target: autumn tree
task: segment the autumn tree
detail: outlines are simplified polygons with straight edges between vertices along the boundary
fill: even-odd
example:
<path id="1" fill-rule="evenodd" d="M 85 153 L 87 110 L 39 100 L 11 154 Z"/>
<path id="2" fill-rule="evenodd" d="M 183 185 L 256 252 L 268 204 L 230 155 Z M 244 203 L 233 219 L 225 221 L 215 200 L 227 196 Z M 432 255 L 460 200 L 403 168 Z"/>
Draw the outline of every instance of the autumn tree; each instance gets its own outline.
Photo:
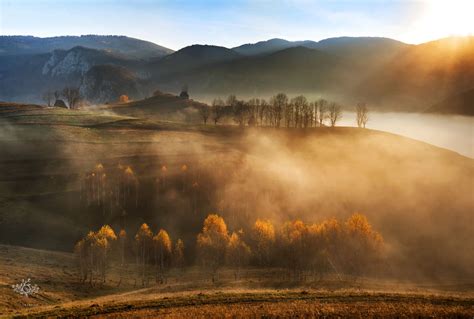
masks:
<path id="1" fill-rule="evenodd" d="M 327 262 L 328 267 L 333 271 L 340 277 L 343 270 L 342 266 L 343 262 L 344 254 L 344 245 L 345 241 L 344 232 L 344 228 L 338 220 L 334 218 L 332 218 L 322 222 L 321 227 L 321 234 L 323 238 L 324 244 L 325 254 L 325 258 Z"/>
<path id="2" fill-rule="evenodd" d="M 372 227 L 364 215 L 357 213 L 349 217 L 345 223 L 345 231 L 346 239 L 345 243 L 347 247 L 345 254 L 346 257 L 344 266 L 347 273 L 358 276 L 366 272 L 375 264 L 376 264 L 381 256 L 381 252 L 383 244 L 383 240 L 380 234 L 372 229 Z"/>
<path id="3" fill-rule="evenodd" d="M 334 127 L 338 121 L 342 118 L 342 109 L 340 105 L 334 102 L 332 102 L 329 104 L 328 113 L 330 114 L 328 114 L 331 126 Z"/>
<path id="4" fill-rule="evenodd" d="M 106 280 L 106 273 L 108 262 L 108 257 L 112 244 L 117 238 L 114 232 L 110 226 L 105 225 L 97 232 L 90 231 L 85 238 L 79 241 L 76 245 L 74 250 L 77 257 L 78 257 L 80 269 L 81 282 L 85 282 L 88 277 L 90 285 L 94 285 L 94 274 L 97 274 L 100 278 L 103 284 Z"/>
<path id="5" fill-rule="evenodd" d="M 180 239 L 178 239 L 175 244 L 173 251 L 173 265 L 178 268 L 183 268 L 184 266 L 184 251 L 185 247 L 184 246 L 184 242 Z"/>
<path id="6" fill-rule="evenodd" d="M 125 263 L 126 248 L 127 240 L 127 234 L 125 230 L 123 229 L 121 229 L 119 233 L 120 252 L 121 260 L 121 265 L 123 266 Z"/>
<path id="7" fill-rule="evenodd" d="M 197 243 L 198 255 L 201 265 L 211 272 L 212 281 L 215 282 L 218 278 L 218 270 L 225 262 L 226 249 L 228 244 L 229 238 L 227 227 L 223 218 L 215 214 L 211 214 L 205 219 L 202 231 L 197 235 Z"/>
<path id="8" fill-rule="evenodd" d="M 122 103 L 128 103 L 129 101 L 129 97 L 126 95 L 121 95 L 119 98 L 119 102 Z"/>
<path id="9" fill-rule="evenodd" d="M 109 225 L 105 225 L 101 227 L 97 233 L 98 241 L 101 241 L 99 254 L 100 254 L 99 262 L 100 266 L 100 270 L 103 283 L 106 279 L 106 272 L 108 264 L 108 256 L 110 251 L 112 247 L 112 243 L 116 241 L 117 237 L 115 233 Z"/>
<path id="10" fill-rule="evenodd" d="M 145 286 L 146 282 L 146 265 L 150 257 L 152 249 L 153 239 L 153 234 L 149 227 L 145 222 L 140 227 L 135 237 L 136 247 L 136 252 L 137 266 L 140 270 L 140 272 L 142 279 L 142 286 Z"/>
<path id="11" fill-rule="evenodd" d="M 255 259 L 260 266 L 268 266 L 271 260 L 271 256 L 272 250 L 274 246 L 275 240 L 275 230 L 273 225 L 270 221 L 266 220 L 257 219 L 252 229 L 252 238 L 254 243 L 254 247 L 253 251 Z"/>
<path id="12" fill-rule="evenodd" d="M 294 274 L 294 278 L 300 280 L 303 278 L 303 272 L 309 265 L 309 257 L 312 253 L 309 240 L 308 231 L 308 227 L 300 220 L 286 222 L 280 229 L 278 235 L 278 246 L 280 254 L 280 258 L 283 262 L 284 266 Z"/>
<path id="13" fill-rule="evenodd" d="M 356 119 L 358 127 L 361 128 L 361 127 L 365 128 L 369 118 L 368 114 L 369 112 L 367 107 L 365 103 L 358 103 L 356 107 Z"/>
<path id="14" fill-rule="evenodd" d="M 235 280 L 240 279 L 240 272 L 241 268 L 247 265 L 250 257 L 251 252 L 250 248 L 242 239 L 243 232 L 241 229 L 240 231 L 232 233 L 229 239 L 227 250 L 226 258 L 228 265 L 232 266 L 235 270 L 234 275 Z"/>
<path id="15" fill-rule="evenodd" d="M 170 238 L 168 234 L 164 229 L 160 229 L 158 233 L 153 237 L 153 243 L 154 251 L 155 263 L 157 267 L 157 273 L 156 278 L 161 284 L 165 282 L 165 273 L 166 269 L 170 266 L 172 253 L 172 243 Z"/>

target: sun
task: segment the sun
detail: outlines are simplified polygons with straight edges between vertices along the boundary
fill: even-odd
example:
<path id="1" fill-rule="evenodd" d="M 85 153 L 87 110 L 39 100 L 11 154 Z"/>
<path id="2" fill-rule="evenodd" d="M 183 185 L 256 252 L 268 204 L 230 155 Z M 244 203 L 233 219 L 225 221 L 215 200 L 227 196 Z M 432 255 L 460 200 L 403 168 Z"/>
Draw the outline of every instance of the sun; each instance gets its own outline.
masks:
<path id="1" fill-rule="evenodd" d="M 413 29 L 412 29 L 414 37 L 420 40 L 428 40 L 451 36 L 457 36 L 474 35 L 474 20 L 473 16 L 474 10 L 474 0 L 452 0 L 448 1 L 444 0 L 430 0 L 425 2 L 419 17 L 416 21 Z"/>

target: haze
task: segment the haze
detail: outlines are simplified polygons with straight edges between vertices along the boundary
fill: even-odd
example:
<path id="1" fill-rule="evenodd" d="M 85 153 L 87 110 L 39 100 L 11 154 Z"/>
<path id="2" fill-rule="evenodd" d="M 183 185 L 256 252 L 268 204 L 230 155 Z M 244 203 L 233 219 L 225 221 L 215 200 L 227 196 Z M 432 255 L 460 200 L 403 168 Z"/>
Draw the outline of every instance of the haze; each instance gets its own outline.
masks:
<path id="1" fill-rule="evenodd" d="M 317 40 L 338 36 L 370 36 L 387 37 L 410 43 L 419 43 L 449 36 L 473 34 L 474 28 L 469 13 L 473 11 L 472 1 L 466 0 L 443 1 L 439 0 L 411 1 L 389 1 L 385 0 L 355 1 L 309 1 L 303 0 L 281 1 L 254 1 L 238 0 L 231 3 L 209 0 L 196 2 L 192 1 L 92 1 L 86 0 L 67 2 L 52 0 L 1 0 L 0 5 L 0 35 L 33 35 L 43 37 L 64 35 L 101 34 L 122 34 L 151 41 L 176 50 L 192 44 L 211 44 L 232 47 L 245 43 L 250 43 L 272 38 L 282 38 L 290 40 Z M 70 15 L 86 19 L 70 19 Z M 61 34 L 58 34 L 57 25 L 61 25 Z"/>

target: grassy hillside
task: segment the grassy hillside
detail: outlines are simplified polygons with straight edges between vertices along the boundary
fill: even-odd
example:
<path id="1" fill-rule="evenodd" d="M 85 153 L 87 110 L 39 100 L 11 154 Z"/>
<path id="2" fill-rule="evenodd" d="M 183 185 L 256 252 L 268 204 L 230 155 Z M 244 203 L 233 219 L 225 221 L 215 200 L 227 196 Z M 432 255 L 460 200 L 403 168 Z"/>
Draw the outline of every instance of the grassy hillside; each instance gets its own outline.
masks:
<path id="1" fill-rule="evenodd" d="M 124 104 L 116 104 L 107 106 L 103 109 L 109 110 L 117 114 L 136 117 L 144 119 L 165 120 L 184 121 L 190 123 L 198 123 L 201 121 L 196 109 L 204 104 L 190 99 L 184 99 L 175 95 L 164 93 L 156 92 L 153 96 L 142 100 L 134 101 Z"/>
<path id="2" fill-rule="evenodd" d="M 114 106 L 98 111 L 76 111 L 40 108 L 36 106 L 11 106 L 9 111 L 0 113 L 3 130 L 0 136 L 0 146 L 3 151 L 0 166 L 0 242 L 71 251 L 75 242 L 90 230 L 107 223 L 116 229 L 124 227 L 122 213 L 126 212 L 126 229 L 133 234 L 141 222 L 148 222 L 153 228 L 162 227 L 170 230 L 173 238 L 183 237 L 190 253 L 188 262 L 192 262 L 195 239 L 205 216 L 211 212 L 222 214 L 232 229 L 245 228 L 257 218 L 270 218 L 277 223 L 298 218 L 308 222 L 316 222 L 329 217 L 345 218 L 355 212 L 362 212 L 383 235 L 390 248 L 393 267 L 386 268 L 391 274 L 412 277 L 437 278 L 472 276 L 473 256 L 464 253 L 473 249 L 470 238 L 473 231 L 470 213 L 474 208 L 474 202 L 470 192 L 474 171 L 474 161 L 452 152 L 396 135 L 376 131 L 342 127 L 293 130 L 264 128 L 244 129 L 233 126 L 193 125 L 160 120 L 162 111 L 186 107 L 194 102 L 163 95 L 142 101 Z M 86 177 L 100 163 L 112 182 L 119 175 L 120 168 L 130 166 L 137 181 L 137 190 L 123 206 L 113 202 L 102 204 L 90 203 L 87 198 Z M 187 174 L 181 171 L 182 164 L 188 165 Z M 167 167 L 166 176 L 162 171 L 163 166 Z M 145 115 L 150 119 L 139 118 Z"/>
<path id="3" fill-rule="evenodd" d="M 448 286 L 429 284 L 419 285 L 397 281 L 343 278 L 339 279 L 330 277 L 318 282 L 288 282 L 281 278 L 281 269 L 247 269 L 241 279 L 235 281 L 231 269 L 223 269 L 219 283 L 211 283 L 205 273 L 194 267 L 170 273 L 167 284 L 161 285 L 153 284 L 147 288 L 136 287 L 133 274 L 134 264 L 128 265 L 127 272 L 121 272 L 119 265 L 111 265 L 106 284 L 92 287 L 78 283 L 77 268 L 72 254 L 12 246 L 0 245 L 0 317 L 82 317 L 86 316 L 109 317 L 156 317 L 177 318 L 190 316 L 197 318 L 234 315 L 245 316 L 279 315 L 284 317 L 297 315 L 334 317 L 358 314 L 367 318 L 386 316 L 430 316 L 455 317 L 466 316 L 474 310 L 473 285 L 461 285 L 454 283 Z M 40 292 L 27 298 L 14 292 L 10 286 L 30 277 L 32 283 L 40 287 Z"/>

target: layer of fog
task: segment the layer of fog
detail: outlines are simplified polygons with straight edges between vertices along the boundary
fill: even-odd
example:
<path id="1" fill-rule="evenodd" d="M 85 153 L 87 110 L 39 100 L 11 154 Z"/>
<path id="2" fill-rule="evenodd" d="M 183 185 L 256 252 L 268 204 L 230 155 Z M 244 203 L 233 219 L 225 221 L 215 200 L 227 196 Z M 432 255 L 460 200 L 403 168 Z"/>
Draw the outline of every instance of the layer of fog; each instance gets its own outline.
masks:
<path id="1" fill-rule="evenodd" d="M 474 158 L 474 117 L 469 116 L 425 114 L 419 113 L 372 112 L 369 117 L 368 128 L 389 132 L 408 137 L 457 152 L 462 155 Z M 356 126 L 355 113 L 351 112 L 344 112 L 340 124 L 344 126 Z"/>

